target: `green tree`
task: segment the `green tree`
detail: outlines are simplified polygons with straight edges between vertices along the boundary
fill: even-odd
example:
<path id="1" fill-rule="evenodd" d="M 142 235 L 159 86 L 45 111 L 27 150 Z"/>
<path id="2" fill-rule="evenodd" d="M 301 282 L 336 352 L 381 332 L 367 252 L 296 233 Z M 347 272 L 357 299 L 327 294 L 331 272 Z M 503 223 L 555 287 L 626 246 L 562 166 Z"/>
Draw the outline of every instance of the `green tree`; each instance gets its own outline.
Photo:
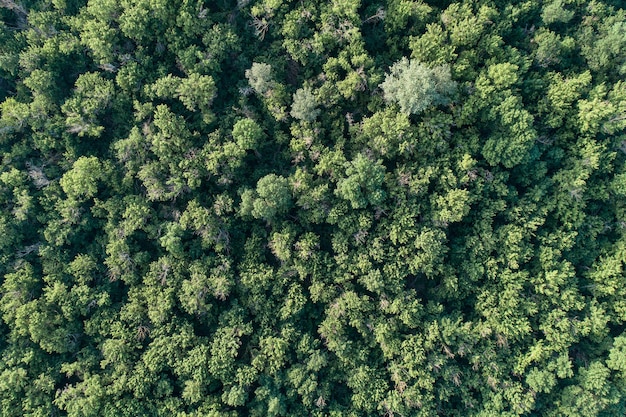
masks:
<path id="1" fill-rule="evenodd" d="M 285 214 L 291 207 L 293 203 L 292 198 L 292 191 L 289 182 L 286 178 L 273 174 L 269 174 L 258 180 L 255 190 L 245 190 L 241 196 L 242 200 L 240 208 L 240 213 L 244 216 L 252 216 L 258 219 L 263 219 L 267 221 L 275 220 L 277 216 Z"/>
<path id="2" fill-rule="evenodd" d="M 92 198 L 98 193 L 98 182 L 106 177 L 101 162 L 95 157 L 80 157 L 73 165 L 72 169 L 63 175 L 60 181 L 61 186 L 70 199 L 79 200 Z"/>
<path id="3" fill-rule="evenodd" d="M 385 101 L 399 104 L 401 112 L 408 114 L 419 114 L 432 106 L 444 105 L 450 103 L 456 90 L 456 84 L 451 78 L 450 71 L 447 66 L 441 66 L 430 68 L 418 61 L 403 58 L 390 67 L 390 73 L 386 75 L 385 80 L 380 86 L 384 92 Z"/>
<path id="4" fill-rule="evenodd" d="M 568 10 L 564 5 L 562 0 L 555 0 L 548 3 L 543 7 L 542 12 L 542 20 L 544 24 L 549 25 L 555 23 L 567 23 L 574 17 L 575 13 L 573 10 Z"/>
<path id="5" fill-rule="evenodd" d="M 96 137 L 100 136 L 105 128 L 99 124 L 97 117 L 103 113 L 110 104 L 113 98 L 114 90 L 113 83 L 109 80 L 102 78 L 98 73 L 84 73 L 76 80 L 76 88 L 72 97 L 63 104 L 62 109 L 66 116 L 66 124 L 69 132 L 78 134 L 80 137 L 85 135 Z"/>
<path id="6" fill-rule="evenodd" d="M 345 177 L 339 180 L 334 194 L 348 201 L 353 209 L 363 208 L 370 204 L 375 205 L 381 204 L 384 200 L 386 196 L 383 186 L 385 174 L 385 168 L 380 161 L 373 162 L 362 154 L 359 154 L 350 162 L 346 164 L 345 173 Z"/>
<path id="7" fill-rule="evenodd" d="M 624 6 L 617 0 L 484 1 L 356 0 L 312 1 L 0 0 L 0 363 L 0 415 L 13 416 L 350 416 L 626 416 L 625 338 L 626 306 L 626 107 Z"/>
<path id="8" fill-rule="evenodd" d="M 265 95 L 271 92 L 274 87 L 274 80 L 273 71 L 271 65 L 264 63 L 260 63 L 254 62 L 251 67 L 251 68 L 245 71 L 245 77 L 247 78 L 250 85 L 254 90 L 256 92 L 261 95 Z"/>
<path id="9" fill-rule="evenodd" d="M 239 147 L 245 150 L 252 150 L 257 148 L 265 137 L 265 134 L 262 128 L 258 123 L 251 119 L 242 119 L 237 121 L 233 127 L 232 134 L 234 139 Z"/>
<path id="10" fill-rule="evenodd" d="M 314 121 L 319 115 L 321 111 L 317 107 L 317 101 L 310 88 L 301 88 L 296 91 L 293 96 L 293 102 L 291 112 L 290 111 L 291 116 L 299 120 L 310 122 Z"/>

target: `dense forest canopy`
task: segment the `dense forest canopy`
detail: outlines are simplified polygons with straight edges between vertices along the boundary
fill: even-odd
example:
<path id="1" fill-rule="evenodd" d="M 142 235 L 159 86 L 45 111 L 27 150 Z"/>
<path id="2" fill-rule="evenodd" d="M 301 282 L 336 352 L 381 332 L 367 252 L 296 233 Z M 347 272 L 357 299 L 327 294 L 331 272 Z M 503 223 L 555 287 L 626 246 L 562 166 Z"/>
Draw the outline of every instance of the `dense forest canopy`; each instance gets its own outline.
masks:
<path id="1" fill-rule="evenodd" d="M 0 416 L 231 416 L 626 416 L 626 11 L 621 0 L 0 0 Z"/>

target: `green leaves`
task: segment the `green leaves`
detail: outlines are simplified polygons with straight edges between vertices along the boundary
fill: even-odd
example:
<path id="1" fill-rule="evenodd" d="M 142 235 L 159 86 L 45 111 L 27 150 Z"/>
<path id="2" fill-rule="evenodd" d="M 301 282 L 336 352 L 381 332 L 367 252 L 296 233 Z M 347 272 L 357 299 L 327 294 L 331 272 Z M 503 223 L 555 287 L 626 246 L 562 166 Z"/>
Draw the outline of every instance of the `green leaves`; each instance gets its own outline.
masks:
<path id="1" fill-rule="evenodd" d="M 291 116 L 299 120 L 310 122 L 314 121 L 319 115 L 320 111 L 317 107 L 317 101 L 311 90 L 308 88 L 301 88 L 296 91 L 293 96 L 293 102 L 291 112 L 290 111 Z"/>
<path id="2" fill-rule="evenodd" d="M 166 77 L 160 78 L 152 85 L 147 89 L 150 95 L 165 99 L 176 98 L 191 112 L 200 111 L 204 122 L 208 124 L 213 121 L 213 114 L 210 109 L 213 100 L 216 94 L 216 90 L 215 83 L 212 77 L 194 73 L 185 78 L 174 77 L 170 74 Z"/>
<path id="3" fill-rule="evenodd" d="M 73 165 L 71 170 L 64 174 L 60 181 L 61 187 L 71 200 L 82 200 L 92 198 L 98 193 L 98 184 L 100 180 L 105 178 L 101 162 L 95 157 L 80 157 Z"/>
<path id="4" fill-rule="evenodd" d="M 386 101 L 399 104 L 401 112 L 408 114 L 420 114 L 430 107 L 447 104 L 452 101 L 452 97 L 456 90 L 456 84 L 451 78 L 449 67 L 441 66 L 430 68 L 416 60 L 410 60 L 403 58 L 391 66 L 390 73 L 386 75 L 385 81 L 380 86 L 384 92 Z"/>
<path id="5" fill-rule="evenodd" d="M 353 209 L 363 208 L 370 204 L 375 206 L 383 202 L 386 195 L 382 187 L 385 175 L 385 168 L 380 161 L 373 162 L 363 155 L 359 153 L 354 160 L 346 164 L 345 177 L 338 181 L 335 194 L 341 198 L 348 201 Z"/>
<path id="6" fill-rule="evenodd" d="M 542 12 L 542 20 L 544 24 L 549 25 L 555 23 L 567 23 L 574 17 L 575 13 L 573 10 L 568 10 L 564 5 L 562 0 L 553 0 L 552 2 L 548 3 L 543 7 Z"/>
<path id="7" fill-rule="evenodd" d="M 63 113 L 67 116 L 66 123 L 69 132 L 78 134 L 78 136 L 88 136 L 99 137 L 104 130 L 104 127 L 99 125 L 97 117 L 108 107 L 113 98 L 114 90 L 113 83 L 109 80 L 102 78 L 98 73 L 84 73 L 76 80 L 76 88 L 72 97 L 63 104 L 62 109 Z"/>
<path id="8" fill-rule="evenodd" d="M 260 145 L 262 140 L 265 138 L 265 134 L 261 126 L 253 120 L 249 119 L 243 119 L 236 122 L 233 128 L 232 134 L 234 139 L 239 147 L 245 150 L 250 150 L 255 149 Z"/>
<path id="9" fill-rule="evenodd" d="M 240 208 L 241 215 L 246 216 L 250 215 L 255 218 L 270 221 L 275 220 L 277 216 L 284 214 L 292 207 L 292 197 L 291 188 L 287 179 L 272 173 L 261 178 L 257 183 L 256 190 L 245 190 L 241 196 L 242 200 Z"/>
<path id="10" fill-rule="evenodd" d="M 263 63 L 254 62 L 251 67 L 251 68 L 245 71 L 245 77 L 247 78 L 250 85 L 254 90 L 256 92 L 261 95 L 265 95 L 271 92 L 274 87 L 274 78 L 271 65 Z"/>
<path id="11" fill-rule="evenodd" d="M 265 1 L 65 0 L 0 3 L 0 90 L 0 415 L 13 416 L 358 416 L 363 415 L 444 416 L 625 416 L 626 226 L 626 90 L 624 81 L 624 9 L 617 0 L 522 2 L 401 0 Z"/>
<path id="12" fill-rule="evenodd" d="M 488 162 L 493 165 L 500 163 L 509 168 L 518 164 L 524 160 L 529 150 L 533 145 L 536 138 L 536 134 L 533 128 L 533 118 L 531 114 L 523 108 L 521 101 L 518 97 L 510 96 L 505 99 L 501 104 L 493 109 L 493 116 L 499 123 L 499 130 L 490 137 L 485 143 L 483 150 L 483 155 Z"/>

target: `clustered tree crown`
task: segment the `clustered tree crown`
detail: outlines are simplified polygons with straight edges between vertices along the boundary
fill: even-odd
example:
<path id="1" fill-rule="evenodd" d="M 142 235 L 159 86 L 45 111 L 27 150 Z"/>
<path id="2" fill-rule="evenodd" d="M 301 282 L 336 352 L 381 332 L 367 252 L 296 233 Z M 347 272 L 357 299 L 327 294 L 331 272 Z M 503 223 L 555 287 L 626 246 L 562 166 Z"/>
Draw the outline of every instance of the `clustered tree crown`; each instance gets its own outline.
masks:
<path id="1" fill-rule="evenodd" d="M 402 112 L 408 114 L 420 114 L 432 106 L 449 104 L 456 89 L 456 82 L 451 79 L 449 66 L 436 66 L 431 68 L 417 61 L 403 58 L 390 67 L 390 72 L 386 75 L 385 80 L 380 86 L 383 90 L 385 101 L 398 104 Z"/>
<path id="2" fill-rule="evenodd" d="M 618 0 L 447 0 L 249 0 L 227 1 L 165 0 L 0 0 L 0 417 L 176 416 L 183 417 L 348 416 L 484 417 L 489 416 L 605 417 L 626 415 L 626 10 Z"/>

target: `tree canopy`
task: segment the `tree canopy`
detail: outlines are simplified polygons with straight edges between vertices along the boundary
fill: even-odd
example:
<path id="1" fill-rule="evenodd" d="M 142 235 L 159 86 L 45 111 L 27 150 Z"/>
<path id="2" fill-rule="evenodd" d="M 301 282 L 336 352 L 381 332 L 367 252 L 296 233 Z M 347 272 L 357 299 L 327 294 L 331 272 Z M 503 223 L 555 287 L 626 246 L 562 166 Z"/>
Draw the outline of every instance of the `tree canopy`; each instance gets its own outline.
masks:
<path id="1" fill-rule="evenodd" d="M 328 0 L 0 0 L 0 415 L 8 417 L 199 416 L 547 416 L 602 417 L 626 415 L 626 8 L 618 0 Z"/>

